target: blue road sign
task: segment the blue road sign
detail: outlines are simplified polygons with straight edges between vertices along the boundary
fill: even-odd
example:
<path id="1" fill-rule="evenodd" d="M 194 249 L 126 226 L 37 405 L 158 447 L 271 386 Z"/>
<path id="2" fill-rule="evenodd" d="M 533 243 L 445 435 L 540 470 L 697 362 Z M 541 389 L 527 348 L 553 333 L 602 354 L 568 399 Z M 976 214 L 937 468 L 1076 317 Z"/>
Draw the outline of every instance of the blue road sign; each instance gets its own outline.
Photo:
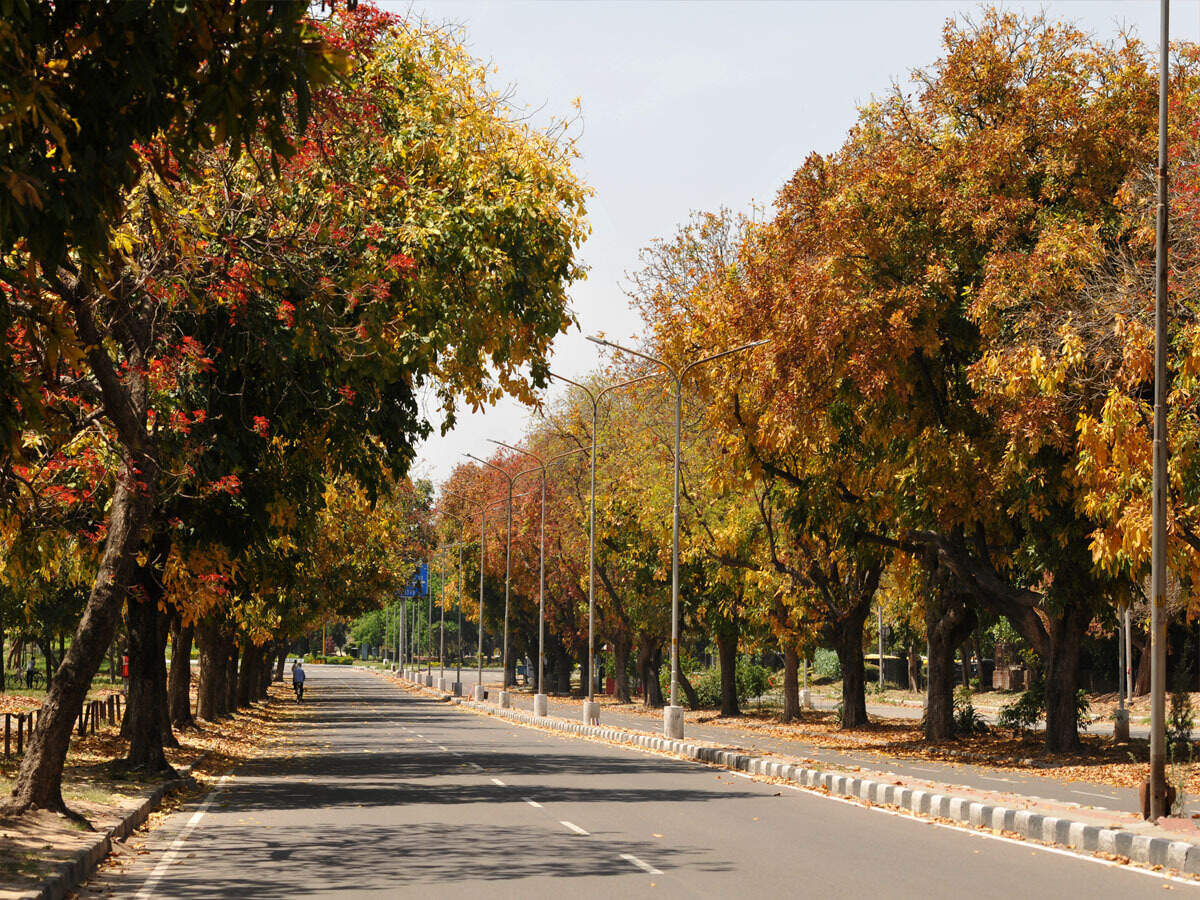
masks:
<path id="1" fill-rule="evenodd" d="M 401 591 L 401 596 L 407 598 L 412 598 L 424 596 L 428 593 L 429 572 L 427 563 L 421 563 L 418 568 L 412 579 Z"/>

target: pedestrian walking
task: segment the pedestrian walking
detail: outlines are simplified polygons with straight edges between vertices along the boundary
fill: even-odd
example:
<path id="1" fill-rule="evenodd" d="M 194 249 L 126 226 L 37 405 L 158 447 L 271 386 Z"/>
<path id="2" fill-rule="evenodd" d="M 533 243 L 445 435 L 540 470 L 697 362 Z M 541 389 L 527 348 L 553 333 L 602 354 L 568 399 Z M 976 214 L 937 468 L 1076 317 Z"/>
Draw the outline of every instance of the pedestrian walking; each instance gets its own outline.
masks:
<path id="1" fill-rule="evenodd" d="M 25 677 L 27 690 L 32 690 L 35 674 L 35 665 L 32 653 L 28 658 L 25 670 Z"/>

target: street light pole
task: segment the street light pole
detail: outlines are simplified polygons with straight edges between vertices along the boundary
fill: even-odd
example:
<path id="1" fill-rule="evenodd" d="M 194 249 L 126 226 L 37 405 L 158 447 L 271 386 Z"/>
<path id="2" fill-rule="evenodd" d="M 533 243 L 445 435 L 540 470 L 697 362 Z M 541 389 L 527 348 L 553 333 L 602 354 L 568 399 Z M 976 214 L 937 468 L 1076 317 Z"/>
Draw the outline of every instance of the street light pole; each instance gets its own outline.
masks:
<path id="1" fill-rule="evenodd" d="M 547 465 L 559 459 L 582 452 L 581 448 L 565 452 L 545 460 L 530 451 L 499 441 L 491 440 L 496 444 L 509 450 L 529 457 L 539 464 L 534 471 L 541 471 L 541 513 L 539 537 L 539 609 L 537 691 L 534 700 L 534 716 L 545 717 L 548 712 L 548 700 L 544 686 L 544 641 L 545 619 L 544 596 L 545 578 L 544 553 Z"/>
<path id="2" fill-rule="evenodd" d="M 510 699 L 507 689 L 508 634 L 510 597 L 512 510 L 512 493 L 515 477 L 499 466 L 470 454 L 464 454 L 468 457 L 485 466 L 498 472 L 506 479 L 508 496 L 506 551 L 505 598 L 502 651 L 502 689 L 498 699 L 500 707 L 509 707 Z"/>
<path id="3" fill-rule="evenodd" d="M 682 708 L 677 705 L 679 664 L 678 659 L 679 631 L 679 494 L 681 442 L 682 380 L 696 366 L 745 350 L 768 343 L 764 340 L 747 343 L 692 361 L 677 369 L 663 360 L 589 334 L 586 339 L 597 344 L 644 359 L 661 367 L 672 379 L 674 386 L 675 425 L 673 473 L 672 570 L 672 621 L 670 703 L 664 711 L 664 735 L 672 739 L 682 739 L 684 720 Z"/>
<path id="4" fill-rule="evenodd" d="M 609 386 L 596 393 L 583 384 L 555 373 L 550 373 L 551 377 L 580 389 L 588 397 L 592 414 L 590 468 L 589 514 L 588 645 L 588 678 L 587 699 L 583 708 L 583 718 L 586 724 L 599 725 L 599 707 L 594 698 L 594 690 L 596 678 L 595 661 L 595 596 L 594 591 L 595 569 L 595 491 L 598 413 L 599 402 L 605 394 L 620 388 L 660 376 L 661 372 L 655 372 Z"/>
<path id="5" fill-rule="evenodd" d="M 1161 13 L 1157 187 L 1155 329 L 1154 425 L 1153 430 L 1151 659 L 1151 714 L 1149 792 L 1149 820 L 1153 822 L 1168 813 L 1165 765 L 1165 719 L 1166 609 L 1167 425 L 1166 407 L 1167 393 L 1168 311 L 1168 138 L 1169 0 L 1161 0 Z"/>

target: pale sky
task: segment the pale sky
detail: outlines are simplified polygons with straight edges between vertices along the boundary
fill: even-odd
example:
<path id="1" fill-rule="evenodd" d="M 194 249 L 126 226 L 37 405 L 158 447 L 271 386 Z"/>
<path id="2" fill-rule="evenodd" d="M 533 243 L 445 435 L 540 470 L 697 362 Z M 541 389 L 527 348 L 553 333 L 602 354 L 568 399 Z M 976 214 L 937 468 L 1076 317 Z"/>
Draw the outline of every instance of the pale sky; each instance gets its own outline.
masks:
<path id="1" fill-rule="evenodd" d="M 552 368 L 576 380 L 596 365 L 598 349 L 582 337 L 601 330 L 616 340 L 637 334 L 640 322 L 623 295 L 624 275 L 636 267 L 638 251 L 656 237 L 669 237 L 691 212 L 725 206 L 741 211 L 770 206 L 775 194 L 809 153 L 835 151 L 855 119 L 857 106 L 887 91 L 891 84 L 939 58 L 942 23 L 956 14 L 978 13 L 980 5 L 955 0 L 806 2 L 466 2 L 459 0 L 384 2 L 388 9 L 421 13 L 430 21 L 461 24 L 473 55 L 496 65 L 493 87 L 511 86 L 515 101 L 540 117 L 574 115 L 572 101 L 579 96 L 583 115 L 578 172 L 596 190 L 588 211 L 592 234 L 580 253 L 590 275 L 572 289 L 572 306 L 581 326 L 556 342 Z M 486 439 L 520 442 L 529 413 L 516 402 L 505 402 L 478 415 L 464 413 L 453 433 L 429 439 L 421 448 L 413 475 L 442 481 L 467 451 L 486 457 L 494 447 Z M 1157 48 L 1158 0 L 1060 0 L 1056 2 L 1006 3 L 1004 7 L 1069 20 L 1101 37 L 1113 37 L 1126 25 Z M 1173 0 L 1172 38 L 1194 40 L 1200 36 L 1200 0 Z"/>

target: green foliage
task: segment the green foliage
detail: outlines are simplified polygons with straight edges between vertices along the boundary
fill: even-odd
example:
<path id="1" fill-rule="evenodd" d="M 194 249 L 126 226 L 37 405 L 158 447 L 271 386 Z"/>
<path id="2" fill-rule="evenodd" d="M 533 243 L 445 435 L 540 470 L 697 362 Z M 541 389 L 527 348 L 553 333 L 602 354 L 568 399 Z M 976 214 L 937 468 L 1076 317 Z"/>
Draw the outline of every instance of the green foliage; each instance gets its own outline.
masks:
<path id="1" fill-rule="evenodd" d="M 1190 751 L 1191 734 L 1194 724 L 1194 712 L 1189 693 L 1182 689 L 1177 689 L 1170 695 L 1170 707 L 1167 721 L 1166 736 L 1168 753 L 1174 760 L 1176 753 L 1183 754 L 1185 746 Z"/>
<path id="2" fill-rule="evenodd" d="M 1035 681 L 1018 699 L 1004 706 L 1001 710 L 998 722 L 999 726 L 1012 731 L 1016 734 L 1027 732 L 1041 719 L 1045 712 L 1045 695 L 1044 686 L 1041 681 Z"/>
<path id="3" fill-rule="evenodd" d="M 840 662 L 835 651 L 825 648 L 818 648 L 813 655 L 813 670 L 815 678 L 824 680 L 835 681 L 841 678 Z"/>
<path id="4" fill-rule="evenodd" d="M 960 735 L 970 735 L 988 732 L 987 724 L 974 708 L 971 689 L 964 687 L 960 687 L 955 691 L 954 706 L 954 714 L 955 732 Z"/>
<path id="5" fill-rule="evenodd" d="M 752 662 L 748 657 L 738 656 L 735 668 L 735 688 L 739 704 L 751 698 L 762 696 L 770 686 L 771 674 L 769 670 Z M 719 707 L 721 703 L 721 676 L 719 667 L 715 666 L 691 674 L 689 678 L 696 692 L 699 703 L 702 708 L 712 708 Z M 669 678 L 669 667 L 664 667 L 664 671 Z"/>

